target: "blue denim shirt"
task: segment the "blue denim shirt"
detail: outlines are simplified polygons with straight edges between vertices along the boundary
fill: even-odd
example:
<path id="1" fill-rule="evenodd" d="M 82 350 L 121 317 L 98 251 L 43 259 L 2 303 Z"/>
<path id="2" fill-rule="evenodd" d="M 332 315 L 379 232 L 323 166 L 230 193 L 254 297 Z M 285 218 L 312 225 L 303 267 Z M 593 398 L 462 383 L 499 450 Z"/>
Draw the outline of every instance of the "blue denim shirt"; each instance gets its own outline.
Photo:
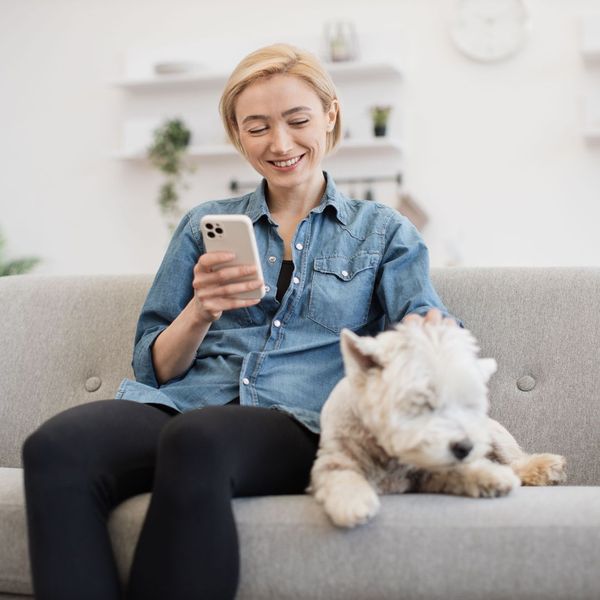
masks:
<path id="1" fill-rule="evenodd" d="M 239 396 L 241 405 L 257 406 L 287 411 L 312 431 L 319 432 L 320 411 L 330 392 L 344 374 L 339 342 L 340 330 L 345 327 L 361 335 L 373 335 L 412 312 L 424 314 L 433 306 L 448 314 L 430 281 L 427 248 L 414 226 L 397 211 L 383 204 L 350 199 L 338 191 L 332 178 L 326 172 L 327 185 L 322 201 L 299 223 L 292 244 L 294 269 L 293 278 L 281 302 L 276 300 L 276 286 L 284 254 L 284 244 L 270 215 L 265 196 L 266 180 L 252 193 L 237 198 L 205 202 L 188 212 L 175 232 L 143 306 L 136 330 L 133 363 L 136 381 L 123 380 L 117 393 L 118 399 L 165 404 L 182 412 L 209 405 L 222 405 Z M 258 305 L 223 312 L 221 318 L 213 323 L 197 351 L 195 360 L 186 373 L 159 386 L 153 367 L 151 349 L 158 335 L 176 318 L 193 296 L 193 269 L 200 255 L 205 252 L 200 230 L 201 216 L 214 213 L 223 214 L 243 213 L 253 221 L 267 292 Z"/>

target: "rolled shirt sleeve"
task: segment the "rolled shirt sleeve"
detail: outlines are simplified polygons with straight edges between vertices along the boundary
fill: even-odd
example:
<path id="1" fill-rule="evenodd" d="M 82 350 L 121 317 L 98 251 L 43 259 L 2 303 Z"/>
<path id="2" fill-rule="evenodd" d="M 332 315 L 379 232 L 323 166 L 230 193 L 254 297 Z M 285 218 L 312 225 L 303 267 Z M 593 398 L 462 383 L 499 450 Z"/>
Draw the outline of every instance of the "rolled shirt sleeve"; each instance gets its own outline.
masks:
<path id="1" fill-rule="evenodd" d="M 193 269 L 199 257 L 203 252 L 201 237 L 198 230 L 194 230 L 190 212 L 183 217 L 176 229 L 144 303 L 137 325 L 135 337 L 132 365 L 136 381 L 157 388 L 159 387 L 152 360 L 152 346 L 162 331 L 167 328 L 186 306 L 193 296 Z"/>
<path id="2" fill-rule="evenodd" d="M 392 216 L 388 223 L 386 235 L 387 242 L 380 268 L 377 290 L 378 298 L 388 318 L 392 323 L 401 321 L 407 314 L 414 313 L 424 315 L 432 308 L 440 309 L 444 317 L 452 317 L 442 302 L 434 288 L 430 279 L 428 250 L 419 232 L 409 220 L 398 213 Z"/>

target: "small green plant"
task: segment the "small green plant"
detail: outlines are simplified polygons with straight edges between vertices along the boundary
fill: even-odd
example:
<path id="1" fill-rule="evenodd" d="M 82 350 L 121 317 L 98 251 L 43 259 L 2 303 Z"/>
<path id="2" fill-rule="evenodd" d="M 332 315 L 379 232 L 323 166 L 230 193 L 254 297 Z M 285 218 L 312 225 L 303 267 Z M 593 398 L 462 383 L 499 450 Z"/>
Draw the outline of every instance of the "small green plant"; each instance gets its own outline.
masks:
<path id="1" fill-rule="evenodd" d="M 186 171 L 190 173 L 194 171 L 185 161 L 186 154 L 191 138 L 191 132 L 180 118 L 168 119 L 162 126 L 154 131 L 153 143 L 148 150 L 148 157 L 153 165 L 159 169 L 166 177 L 166 181 L 161 187 L 159 191 L 158 203 L 163 215 L 171 220 L 176 220 L 180 215 L 178 186 L 182 185 L 185 190 L 189 188 L 183 181 L 183 175 Z M 171 223 L 171 229 L 175 225 Z"/>
<path id="2" fill-rule="evenodd" d="M 387 124 L 389 116 L 391 112 L 392 108 L 391 106 L 373 106 L 371 109 L 371 114 L 373 121 L 374 127 L 385 127 Z"/>
<path id="3" fill-rule="evenodd" d="M 40 262 L 40 259 L 36 257 L 29 257 L 7 261 L 4 257 L 5 240 L 0 231 L 0 276 L 7 276 L 27 273 Z"/>
<path id="4" fill-rule="evenodd" d="M 375 137 L 382 137 L 386 136 L 388 119 L 392 108 L 391 106 L 382 106 L 380 105 L 371 107 L 371 114 L 373 122 L 373 133 Z"/>

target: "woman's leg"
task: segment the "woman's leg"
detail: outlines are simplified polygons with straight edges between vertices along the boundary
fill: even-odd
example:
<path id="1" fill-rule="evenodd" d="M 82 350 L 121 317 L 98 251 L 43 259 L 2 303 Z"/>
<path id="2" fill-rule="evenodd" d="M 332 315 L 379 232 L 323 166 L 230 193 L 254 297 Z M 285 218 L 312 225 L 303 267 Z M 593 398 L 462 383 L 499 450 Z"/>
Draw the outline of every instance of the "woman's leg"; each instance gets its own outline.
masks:
<path id="1" fill-rule="evenodd" d="M 117 600 L 122 594 L 106 524 L 110 510 L 128 497 L 151 490 L 160 431 L 172 417 L 165 412 L 133 401 L 102 400 L 73 407 L 49 419 L 27 438 L 23 447 L 23 459 L 30 559 L 36 600 Z"/>
<path id="2" fill-rule="evenodd" d="M 233 598 L 237 588 L 239 572 L 238 540 L 231 504 L 231 497 L 282 494 L 302 494 L 309 483 L 309 475 L 318 445 L 318 436 L 312 433 L 284 412 L 255 407 L 239 406 L 223 406 L 191 411 L 173 418 L 161 433 L 155 480 L 150 506 L 138 543 L 130 576 L 128 600 L 217 600 Z"/>

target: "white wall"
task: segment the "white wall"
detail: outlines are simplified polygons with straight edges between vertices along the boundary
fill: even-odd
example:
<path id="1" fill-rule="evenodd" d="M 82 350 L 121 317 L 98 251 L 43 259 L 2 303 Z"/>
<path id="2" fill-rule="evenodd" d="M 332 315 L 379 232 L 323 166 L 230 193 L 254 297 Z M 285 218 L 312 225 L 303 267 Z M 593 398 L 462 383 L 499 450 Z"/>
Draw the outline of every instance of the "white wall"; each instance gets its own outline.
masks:
<path id="1" fill-rule="evenodd" d="M 492 65 L 480 65 L 462 57 L 450 43 L 447 26 L 454 0 L 402 0 L 336 1 L 306 0 L 298 5 L 267 0 L 257 2 L 181 0 L 0 0 L 0 223 L 11 256 L 38 255 L 44 259 L 37 273 L 110 273 L 153 272 L 157 267 L 169 237 L 154 200 L 161 178 L 144 164 L 113 160 L 109 154 L 118 147 L 128 98 L 108 84 L 122 76 L 126 51 L 132 47 L 167 45 L 215 38 L 220 45 L 231 39 L 319 34 L 325 21 L 342 17 L 353 20 L 365 35 L 381 30 L 402 37 L 408 51 L 404 87 L 403 130 L 406 148 L 404 160 L 406 187 L 430 213 L 431 221 L 425 232 L 435 266 L 457 258 L 465 265 L 600 265 L 600 145 L 586 143 L 581 132 L 583 94 L 600 88 L 600 66 L 592 67 L 583 63 L 579 49 L 579 16 L 600 12 L 600 0 L 527 0 L 534 26 L 526 48 L 512 60 Z M 210 177 L 216 165 L 202 164 L 183 202 L 190 206 L 216 195 Z"/>

